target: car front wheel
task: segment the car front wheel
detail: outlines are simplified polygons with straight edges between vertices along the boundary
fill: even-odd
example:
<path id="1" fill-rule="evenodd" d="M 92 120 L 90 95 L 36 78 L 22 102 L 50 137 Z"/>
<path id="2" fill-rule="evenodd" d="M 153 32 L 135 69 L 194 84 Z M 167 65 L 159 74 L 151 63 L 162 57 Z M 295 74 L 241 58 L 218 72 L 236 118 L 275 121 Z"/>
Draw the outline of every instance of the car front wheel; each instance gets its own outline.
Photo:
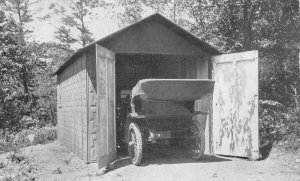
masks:
<path id="1" fill-rule="evenodd" d="M 140 165 L 142 160 L 142 145 L 143 147 L 142 140 L 142 135 L 138 125 L 135 123 L 130 123 L 128 131 L 128 148 L 129 156 L 131 160 L 131 162 L 135 165 Z"/>

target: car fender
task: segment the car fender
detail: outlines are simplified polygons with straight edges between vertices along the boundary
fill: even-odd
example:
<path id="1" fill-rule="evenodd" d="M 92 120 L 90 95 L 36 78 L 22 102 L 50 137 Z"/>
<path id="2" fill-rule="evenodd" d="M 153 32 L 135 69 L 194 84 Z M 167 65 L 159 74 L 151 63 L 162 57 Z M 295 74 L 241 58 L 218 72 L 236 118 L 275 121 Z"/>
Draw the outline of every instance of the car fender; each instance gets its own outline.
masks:
<path id="1" fill-rule="evenodd" d="M 140 127 L 142 135 L 143 135 L 146 125 L 146 122 L 144 117 L 141 117 L 137 116 L 133 117 L 130 115 L 128 115 L 126 120 L 124 132 L 125 143 L 128 144 L 128 129 L 130 124 L 134 122 L 135 123 Z"/>

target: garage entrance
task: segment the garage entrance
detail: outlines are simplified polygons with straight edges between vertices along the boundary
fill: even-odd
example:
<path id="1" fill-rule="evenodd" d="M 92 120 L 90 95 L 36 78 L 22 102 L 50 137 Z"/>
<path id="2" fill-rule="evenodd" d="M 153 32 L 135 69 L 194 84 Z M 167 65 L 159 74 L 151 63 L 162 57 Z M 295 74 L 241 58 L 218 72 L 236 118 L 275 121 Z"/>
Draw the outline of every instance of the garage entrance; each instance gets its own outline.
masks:
<path id="1" fill-rule="evenodd" d="M 130 108 L 130 96 L 132 88 L 136 85 L 139 80 L 144 79 L 156 78 L 163 79 L 185 79 L 188 77 L 187 72 L 193 72 L 191 68 L 187 71 L 187 67 L 191 67 L 192 63 L 196 64 L 195 60 L 198 58 L 194 56 L 180 55 L 170 55 L 148 54 L 116 54 L 115 58 L 116 60 L 116 110 L 117 150 L 121 153 L 126 153 L 127 146 L 126 148 L 122 143 L 124 138 L 124 126 L 126 117 L 129 112 Z"/>

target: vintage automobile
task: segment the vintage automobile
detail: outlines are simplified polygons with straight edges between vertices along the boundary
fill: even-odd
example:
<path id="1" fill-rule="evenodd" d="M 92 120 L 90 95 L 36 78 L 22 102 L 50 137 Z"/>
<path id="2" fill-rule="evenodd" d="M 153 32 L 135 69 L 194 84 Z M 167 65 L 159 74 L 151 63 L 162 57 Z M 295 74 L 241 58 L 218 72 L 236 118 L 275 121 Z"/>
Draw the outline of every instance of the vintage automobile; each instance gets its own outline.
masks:
<path id="1" fill-rule="evenodd" d="M 127 145 L 130 159 L 134 165 L 140 165 L 142 160 L 143 152 L 143 148 L 152 144 L 169 144 L 173 142 L 183 144 L 191 155 L 193 159 L 200 159 L 204 154 L 205 143 L 204 130 L 195 119 L 195 115 L 200 114 L 208 114 L 200 111 L 194 111 L 194 101 L 200 99 L 204 96 L 212 93 L 214 85 L 214 81 L 210 80 L 184 79 L 143 79 L 138 82 L 136 86 L 132 89 L 130 105 L 131 107 L 131 112 L 127 115 L 124 132 L 125 141 Z"/>

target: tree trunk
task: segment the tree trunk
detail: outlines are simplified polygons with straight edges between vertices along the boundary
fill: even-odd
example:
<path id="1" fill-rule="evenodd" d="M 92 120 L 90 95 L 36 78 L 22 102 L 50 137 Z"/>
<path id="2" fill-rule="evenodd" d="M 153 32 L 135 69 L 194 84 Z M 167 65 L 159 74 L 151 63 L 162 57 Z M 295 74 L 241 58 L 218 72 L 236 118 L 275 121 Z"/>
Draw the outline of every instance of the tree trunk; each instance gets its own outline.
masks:
<path id="1" fill-rule="evenodd" d="M 6 136 L 6 128 L 4 126 L 3 128 L 2 131 L 3 129 L 2 133 L 2 137 L 5 138 Z"/>
<path id="2" fill-rule="evenodd" d="M 293 90 L 293 93 L 292 93 L 285 91 L 290 95 L 291 95 L 293 100 L 295 104 L 296 113 L 297 119 L 297 121 L 300 125 L 300 107 L 298 99 L 299 99 L 299 95 L 297 89 L 298 88 L 291 85 L 291 89 Z"/>
<path id="3" fill-rule="evenodd" d="M 296 109 L 297 120 L 300 125 L 300 107 L 298 99 L 298 96 L 294 96 L 293 98 L 295 103 Z"/>
<path id="4" fill-rule="evenodd" d="M 243 6 L 243 23 L 242 27 L 243 37 L 243 49 L 247 51 L 252 49 L 252 21 L 249 10 L 251 5 L 251 2 L 246 1 L 244 5 Z"/>
<path id="5" fill-rule="evenodd" d="M 175 0 L 174 0 L 173 5 L 173 20 L 176 24 L 176 5 L 177 1 Z"/>

